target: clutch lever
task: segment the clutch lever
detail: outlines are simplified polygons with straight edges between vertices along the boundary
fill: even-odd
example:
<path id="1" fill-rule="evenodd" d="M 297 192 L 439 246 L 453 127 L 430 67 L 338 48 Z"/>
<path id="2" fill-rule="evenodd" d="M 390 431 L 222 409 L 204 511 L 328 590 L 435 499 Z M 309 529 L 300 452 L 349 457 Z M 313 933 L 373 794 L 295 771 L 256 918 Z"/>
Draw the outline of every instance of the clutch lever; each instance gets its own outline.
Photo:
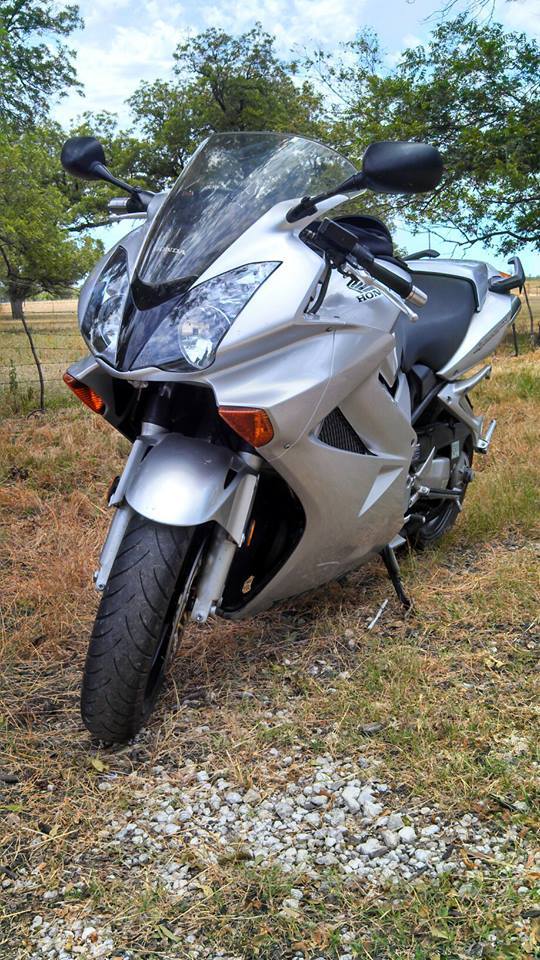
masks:
<path id="1" fill-rule="evenodd" d="M 383 283 L 375 278 L 366 270 L 360 267 L 349 258 L 347 258 L 339 270 L 344 275 L 363 282 L 367 285 L 377 288 L 402 312 L 406 314 L 411 322 L 415 323 L 418 319 L 418 314 L 410 308 L 403 298 L 402 298 Z"/>
<path id="2" fill-rule="evenodd" d="M 341 269 L 346 262 L 351 269 L 362 268 L 366 271 L 367 282 L 377 287 L 403 310 L 405 300 L 416 306 L 423 306 L 427 301 L 427 294 L 414 286 L 410 273 L 402 267 L 375 257 L 370 250 L 358 242 L 356 235 L 335 221 L 324 219 L 317 225 L 317 230 L 310 235 L 310 240 L 323 249 L 329 252 L 336 266 Z M 408 315 L 417 319 L 417 315 L 406 308 Z"/>

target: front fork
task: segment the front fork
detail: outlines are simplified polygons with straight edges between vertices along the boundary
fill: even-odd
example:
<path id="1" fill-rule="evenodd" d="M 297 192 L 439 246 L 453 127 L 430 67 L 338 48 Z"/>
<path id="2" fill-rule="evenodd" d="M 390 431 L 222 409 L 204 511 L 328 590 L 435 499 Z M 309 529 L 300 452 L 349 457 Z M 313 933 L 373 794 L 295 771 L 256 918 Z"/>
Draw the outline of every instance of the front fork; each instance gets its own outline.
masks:
<path id="1" fill-rule="evenodd" d="M 237 491 L 233 507 L 232 528 L 227 531 L 217 523 L 196 586 L 196 594 L 191 613 L 191 619 L 200 624 L 206 622 L 210 614 L 214 614 L 221 600 L 229 571 L 237 549 L 244 543 L 246 531 L 258 482 L 258 473 L 263 463 L 262 458 L 252 454 L 245 453 L 240 455 L 256 473 L 251 473 L 245 476 Z"/>
<path id="2" fill-rule="evenodd" d="M 258 455 L 241 451 L 238 455 L 250 470 L 242 478 L 237 487 L 227 521 L 227 531 L 218 523 L 214 523 L 214 530 L 195 588 L 195 597 L 192 608 L 191 618 L 202 625 L 216 610 L 221 600 L 229 571 L 237 550 L 243 543 L 258 483 L 258 476 L 264 460 Z M 107 583 L 114 563 L 130 521 L 136 512 L 127 501 L 125 495 L 132 477 L 148 448 L 167 431 L 163 428 L 151 423 L 143 423 L 140 437 L 134 442 L 123 472 L 108 501 L 109 506 L 116 508 L 100 555 L 99 566 L 94 575 L 94 582 L 97 589 L 103 591 Z"/>

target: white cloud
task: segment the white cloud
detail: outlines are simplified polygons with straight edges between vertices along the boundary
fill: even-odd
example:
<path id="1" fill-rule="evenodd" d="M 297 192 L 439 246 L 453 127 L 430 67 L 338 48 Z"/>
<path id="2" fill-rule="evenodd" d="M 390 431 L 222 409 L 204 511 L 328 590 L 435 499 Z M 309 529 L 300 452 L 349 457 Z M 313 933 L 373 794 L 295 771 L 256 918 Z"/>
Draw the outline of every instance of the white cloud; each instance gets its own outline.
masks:
<path id="1" fill-rule="evenodd" d="M 113 24 L 109 0 L 81 0 L 80 5 L 86 29 L 74 36 L 72 44 L 76 48 L 78 77 L 84 86 L 84 97 L 71 93 L 55 110 L 56 117 L 64 124 L 84 111 L 109 110 L 118 113 L 123 124 L 129 118 L 124 102 L 133 92 L 141 80 L 151 80 L 169 75 L 173 62 L 172 55 L 177 44 L 199 29 L 211 26 L 234 33 L 245 32 L 259 20 L 268 32 L 275 36 L 278 52 L 284 56 L 294 47 L 332 46 L 352 38 L 363 24 L 362 13 L 366 0 L 300 0 L 254 0 L 216 0 L 200 3 L 195 12 L 192 1 L 189 9 L 172 0 L 115 0 Z"/>
<path id="2" fill-rule="evenodd" d="M 128 115 L 124 101 L 131 95 L 142 80 L 151 80 L 169 75 L 173 62 L 172 54 L 177 44 L 186 38 L 187 30 L 160 19 L 150 19 L 147 28 L 118 25 L 111 29 L 101 42 L 89 42 L 83 37 L 77 45 L 77 70 L 79 79 L 85 88 L 83 96 L 72 93 L 56 108 L 55 113 L 60 122 L 67 122 L 86 110 L 95 111 L 107 110 L 118 113 L 122 122 L 126 122 Z"/>
<path id="3" fill-rule="evenodd" d="M 533 36 L 540 36 L 540 0 L 502 0 L 496 6 L 496 18 L 501 20 L 507 27 L 513 30 L 521 31 Z"/>
<path id="4" fill-rule="evenodd" d="M 278 48 L 281 53 L 289 52 L 292 46 L 311 46 L 315 43 L 328 46 L 353 38 L 355 34 L 366 22 L 362 14 L 366 0 L 357 0 L 353 3 L 348 0 L 265 0 L 264 4 L 251 0 L 240 0 L 229 2 L 224 2 L 204 5 L 200 12 L 205 24 L 233 32 L 242 32 L 250 28 L 256 21 L 260 21 L 265 29 L 276 37 Z"/>
<path id="5" fill-rule="evenodd" d="M 111 11 L 111 5 L 110 0 L 92 0 L 91 3 L 86 0 L 82 0 L 78 5 L 86 28 L 90 29 L 96 25 L 101 23 L 108 17 L 110 21 Z M 114 5 L 115 14 L 119 11 L 130 7 L 130 0 L 115 0 Z"/>
<path id="6" fill-rule="evenodd" d="M 384 59 L 386 64 L 391 68 L 397 66 L 402 59 L 405 50 L 414 48 L 422 45 L 423 41 L 421 38 L 416 35 L 409 33 L 403 36 L 400 50 L 386 54 Z"/>

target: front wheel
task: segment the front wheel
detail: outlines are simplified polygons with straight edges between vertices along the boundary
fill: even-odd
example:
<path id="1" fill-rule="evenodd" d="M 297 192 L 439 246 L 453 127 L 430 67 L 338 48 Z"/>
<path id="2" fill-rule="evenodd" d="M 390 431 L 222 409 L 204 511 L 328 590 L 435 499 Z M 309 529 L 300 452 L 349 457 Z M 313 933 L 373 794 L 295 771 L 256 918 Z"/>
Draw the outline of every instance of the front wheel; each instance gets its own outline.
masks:
<path id="1" fill-rule="evenodd" d="M 112 568 L 98 610 L 85 663 L 81 699 L 82 719 L 92 736 L 108 743 L 125 741 L 133 737 L 146 722 L 152 711 L 177 643 L 179 628 L 188 603 L 190 590 L 200 562 L 202 538 L 196 528 L 171 527 L 155 523 L 136 515 L 130 522 Z"/>

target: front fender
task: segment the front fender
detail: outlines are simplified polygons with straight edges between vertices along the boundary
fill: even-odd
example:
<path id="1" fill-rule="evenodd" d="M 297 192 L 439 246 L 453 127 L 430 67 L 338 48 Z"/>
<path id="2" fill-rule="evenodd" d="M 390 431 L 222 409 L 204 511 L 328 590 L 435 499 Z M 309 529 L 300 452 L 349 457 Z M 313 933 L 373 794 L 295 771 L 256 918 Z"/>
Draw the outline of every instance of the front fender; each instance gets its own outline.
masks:
<path id="1" fill-rule="evenodd" d="M 238 455 L 224 447 L 214 445 L 199 439 L 185 437 L 179 434 L 167 433 L 146 448 L 131 472 L 125 492 L 125 499 L 135 512 L 158 523 L 176 526 L 195 526 L 212 521 L 219 523 L 237 543 L 241 543 L 246 516 L 256 486 L 256 477 L 251 469 Z"/>

